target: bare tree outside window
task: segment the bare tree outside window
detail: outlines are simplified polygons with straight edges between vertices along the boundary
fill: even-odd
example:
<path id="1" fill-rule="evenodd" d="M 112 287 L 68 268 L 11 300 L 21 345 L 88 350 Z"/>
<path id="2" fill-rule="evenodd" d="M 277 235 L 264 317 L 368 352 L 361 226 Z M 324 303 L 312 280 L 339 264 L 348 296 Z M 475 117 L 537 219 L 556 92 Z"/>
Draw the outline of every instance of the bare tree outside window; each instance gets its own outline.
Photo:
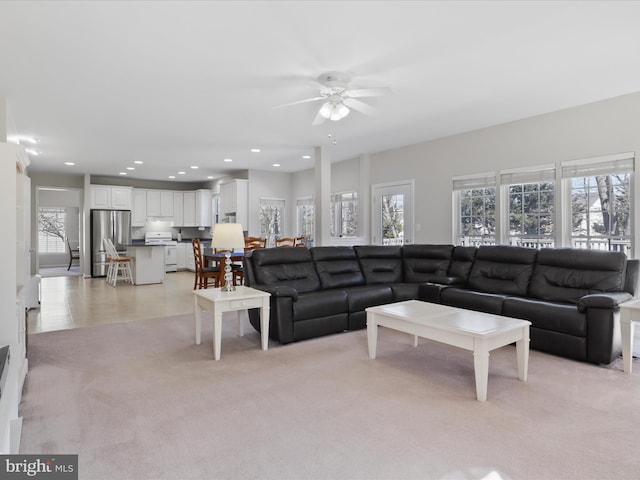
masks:
<path id="1" fill-rule="evenodd" d="M 283 232 L 283 224 L 282 224 L 285 205 L 285 201 L 278 199 L 259 199 L 260 236 L 267 239 L 267 246 L 271 247 L 275 245 L 275 239 L 281 237 Z"/>
<path id="2" fill-rule="evenodd" d="M 38 214 L 38 245 L 40 253 L 63 253 L 66 251 L 65 208 L 40 208 Z"/>
<path id="3" fill-rule="evenodd" d="M 404 242 L 404 195 L 398 194 L 396 195 L 382 195 L 381 199 L 382 209 L 382 229 L 383 245 L 402 245 Z"/>
<path id="4" fill-rule="evenodd" d="M 631 213 L 630 190 L 630 173 L 575 178 L 571 178 L 571 209 L 572 213 L 571 226 L 572 247 L 582 248 L 621 251 L 630 254 L 631 238 L 630 223 Z"/>
<path id="5" fill-rule="evenodd" d="M 330 236 L 335 237 L 355 237 L 357 234 L 357 192 L 346 192 L 332 195 L 332 199 L 330 211 Z"/>

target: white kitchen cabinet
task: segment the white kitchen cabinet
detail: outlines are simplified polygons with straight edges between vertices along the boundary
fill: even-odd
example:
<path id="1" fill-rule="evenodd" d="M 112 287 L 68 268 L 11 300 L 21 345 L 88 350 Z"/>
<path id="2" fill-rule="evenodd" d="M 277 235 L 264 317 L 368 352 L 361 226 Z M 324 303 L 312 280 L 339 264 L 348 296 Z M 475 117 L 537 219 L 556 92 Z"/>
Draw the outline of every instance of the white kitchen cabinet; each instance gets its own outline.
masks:
<path id="1" fill-rule="evenodd" d="M 184 192 L 177 192 L 173 192 L 173 221 L 174 226 L 179 227 L 185 226 L 184 223 Z"/>
<path id="2" fill-rule="evenodd" d="M 185 270 L 187 267 L 187 246 L 191 250 L 191 243 L 177 243 L 177 270 Z"/>
<path id="3" fill-rule="evenodd" d="M 147 190 L 147 217 L 154 218 L 173 219 L 174 210 L 173 199 L 173 191 L 153 190 Z"/>
<path id="4" fill-rule="evenodd" d="M 26 244 L 26 235 L 30 234 L 30 226 L 27 221 L 26 195 L 31 193 L 24 191 L 29 187 L 25 171 L 30 161 L 22 146 L 0 142 L 0 188 L 6 201 L 1 207 L 3 222 L 3 234 L 0 238 L 1 250 L 16 258 L 7 258 L 0 270 L 0 311 L 4 312 L 0 320 L 0 346 L 9 346 L 10 360 L 5 364 L 4 381 L 0 398 L 0 454 L 18 454 L 23 419 L 19 415 L 19 406 L 28 365 L 26 357 L 26 316 L 25 311 L 27 284 L 27 258 L 29 254 Z"/>
<path id="5" fill-rule="evenodd" d="M 106 209 L 131 210 L 132 206 L 133 187 L 114 186 L 92 185 L 90 187 L 90 209 Z"/>
<path id="6" fill-rule="evenodd" d="M 196 224 L 196 192 L 194 191 L 192 192 L 184 192 L 183 197 L 183 226 L 188 227 L 198 226 Z"/>
<path id="7" fill-rule="evenodd" d="M 248 180 L 236 179 L 229 182 L 224 183 L 220 185 L 220 213 L 222 218 L 230 216 L 235 216 L 235 222 L 243 225 L 246 230 L 248 218 Z"/>
<path id="8" fill-rule="evenodd" d="M 132 212 L 132 225 L 137 227 L 144 226 L 146 221 L 147 215 L 147 191 L 143 189 L 134 189 L 133 193 Z"/>
<path id="9" fill-rule="evenodd" d="M 196 226 L 201 227 L 210 227 L 212 224 L 212 194 L 211 190 L 206 189 L 196 190 L 195 208 Z"/>

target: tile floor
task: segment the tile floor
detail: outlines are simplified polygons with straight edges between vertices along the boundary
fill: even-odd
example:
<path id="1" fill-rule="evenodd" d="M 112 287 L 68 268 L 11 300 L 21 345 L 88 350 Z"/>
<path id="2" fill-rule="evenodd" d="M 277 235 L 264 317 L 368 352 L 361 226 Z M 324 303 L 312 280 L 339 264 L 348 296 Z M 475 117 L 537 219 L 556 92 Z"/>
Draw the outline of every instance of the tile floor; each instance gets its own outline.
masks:
<path id="1" fill-rule="evenodd" d="M 194 272 L 167 273 L 164 284 L 135 286 L 119 282 L 115 288 L 107 284 L 104 278 L 83 278 L 79 276 L 69 276 L 41 278 L 41 308 L 30 309 L 28 315 L 28 332 L 34 333 L 110 323 L 124 322 L 142 319 L 193 313 L 193 293 Z"/>

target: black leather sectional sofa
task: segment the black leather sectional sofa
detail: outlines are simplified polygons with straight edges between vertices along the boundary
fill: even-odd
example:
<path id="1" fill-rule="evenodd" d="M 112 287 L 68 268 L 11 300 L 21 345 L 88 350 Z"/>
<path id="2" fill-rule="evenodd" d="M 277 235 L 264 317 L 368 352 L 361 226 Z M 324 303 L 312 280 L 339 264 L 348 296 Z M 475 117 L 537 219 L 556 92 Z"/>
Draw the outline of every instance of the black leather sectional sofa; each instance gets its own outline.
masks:
<path id="1" fill-rule="evenodd" d="M 255 250 L 244 259 L 245 284 L 271 293 L 270 337 L 283 344 L 339 332 L 366 328 L 366 307 L 412 299 L 416 299 L 517 318 L 531 320 L 531 348 L 578 360 L 596 363 L 611 363 L 620 353 L 618 312 L 619 304 L 635 297 L 640 260 L 628 260 L 624 253 L 569 249 L 533 249 L 504 246 L 458 247 L 447 245 L 408 245 L 404 246 L 374 246 L 294 248 L 275 248 Z M 251 324 L 259 331 L 259 313 L 255 310 L 249 312 Z"/>

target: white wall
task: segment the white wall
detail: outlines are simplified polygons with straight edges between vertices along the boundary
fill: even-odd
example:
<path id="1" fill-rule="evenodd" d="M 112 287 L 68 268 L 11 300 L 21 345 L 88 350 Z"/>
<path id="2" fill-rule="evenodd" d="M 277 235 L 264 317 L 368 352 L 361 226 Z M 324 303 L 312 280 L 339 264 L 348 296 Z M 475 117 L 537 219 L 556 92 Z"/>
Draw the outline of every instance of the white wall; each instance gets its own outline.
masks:
<path id="1" fill-rule="evenodd" d="M 544 164 L 623 152 L 640 152 L 640 92 L 492 127 L 371 155 L 371 184 L 415 178 L 416 223 L 422 224 L 422 231 L 416 233 L 415 243 L 450 243 L 452 239 L 452 176 Z M 635 253 L 639 252 L 640 236 L 636 227 Z M 635 175 L 635 191 L 640 192 L 640 175 Z M 636 226 L 640 217 L 640 208 L 635 207 L 634 221 Z"/>

